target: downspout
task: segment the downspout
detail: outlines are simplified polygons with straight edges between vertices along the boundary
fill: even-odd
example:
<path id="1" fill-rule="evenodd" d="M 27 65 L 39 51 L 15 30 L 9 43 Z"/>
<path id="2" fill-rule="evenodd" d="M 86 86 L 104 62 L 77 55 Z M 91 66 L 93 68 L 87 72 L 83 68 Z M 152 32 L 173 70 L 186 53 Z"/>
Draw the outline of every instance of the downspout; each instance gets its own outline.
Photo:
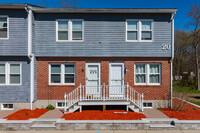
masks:
<path id="1" fill-rule="evenodd" d="M 27 6 L 25 8 L 26 12 L 27 10 L 28 16 L 28 56 L 30 60 L 30 109 L 33 110 L 33 106 L 34 94 L 34 54 L 32 52 L 32 17 L 33 13 L 31 9 Z"/>
<path id="2" fill-rule="evenodd" d="M 172 20 L 172 47 L 171 48 L 172 52 L 170 53 L 172 53 L 171 58 L 172 56 L 171 63 L 171 109 L 173 105 L 172 99 L 173 95 L 173 66 L 174 52 L 174 17 L 176 13 L 175 11 L 173 14 L 172 12 L 171 22 Z"/>

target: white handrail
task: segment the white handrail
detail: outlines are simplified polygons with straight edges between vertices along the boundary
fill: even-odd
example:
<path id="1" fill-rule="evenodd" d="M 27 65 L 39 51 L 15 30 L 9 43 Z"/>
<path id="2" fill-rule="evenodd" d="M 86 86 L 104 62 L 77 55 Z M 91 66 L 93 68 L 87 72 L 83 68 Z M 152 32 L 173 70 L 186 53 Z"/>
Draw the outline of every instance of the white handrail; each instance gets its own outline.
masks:
<path id="1" fill-rule="evenodd" d="M 98 86 L 88 86 L 80 84 L 80 86 L 75 89 L 71 92 L 67 94 L 65 93 L 64 97 L 65 101 L 64 111 L 66 112 L 67 110 L 68 109 L 79 101 L 96 101 L 100 100 L 104 101 L 109 100 L 125 100 L 130 101 L 135 105 L 142 111 L 143 111 L 143 101 L 144 97 L 143 93 L 141 94 L 130 86 L 129 84 L 125 85 L 117 86 L 119 85 L 105 85 L 105 84 Z"/>

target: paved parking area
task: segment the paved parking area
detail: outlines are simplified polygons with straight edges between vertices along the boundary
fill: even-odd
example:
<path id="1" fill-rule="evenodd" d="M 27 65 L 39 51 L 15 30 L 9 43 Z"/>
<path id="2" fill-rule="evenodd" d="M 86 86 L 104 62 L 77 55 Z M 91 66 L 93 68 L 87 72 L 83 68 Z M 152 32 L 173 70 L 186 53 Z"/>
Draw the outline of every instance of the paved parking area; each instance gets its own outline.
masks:
<path id="1" fill-rule="evenodd" d="M 88 130 L 74 131 L 70 130 L 72 131 L 0 131 L 0 133 L 200 133 L 200 130 L 117 130 L 119 131 L 115 130 L 101 130 L 103 131 L 97 130 Z"/>

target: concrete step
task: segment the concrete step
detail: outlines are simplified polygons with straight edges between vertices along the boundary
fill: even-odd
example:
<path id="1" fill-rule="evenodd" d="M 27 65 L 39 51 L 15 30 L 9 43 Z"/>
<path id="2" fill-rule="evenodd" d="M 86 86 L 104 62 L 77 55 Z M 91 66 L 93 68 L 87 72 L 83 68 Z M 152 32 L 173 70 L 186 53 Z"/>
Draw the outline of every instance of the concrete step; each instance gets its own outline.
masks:
<path id="1" fill-rule="evenodd" d="M 175 128 L 175 126 L 170 124 L 150 124 L 149 127 L 152 128 Z"/>
<path id="2" fill-rule="evenodd" d="M 56 125 L 54 124 L 34 124 L 30 127 L 33 128 L 56 128 Z"/>
<path id="3" fill-rule="evenodd" d="M 151 124 L 172 124 L 173 126 L 173 119 L 165 118 L 149 118 L 151 119 L 147 119 L 149 120 Z"/>

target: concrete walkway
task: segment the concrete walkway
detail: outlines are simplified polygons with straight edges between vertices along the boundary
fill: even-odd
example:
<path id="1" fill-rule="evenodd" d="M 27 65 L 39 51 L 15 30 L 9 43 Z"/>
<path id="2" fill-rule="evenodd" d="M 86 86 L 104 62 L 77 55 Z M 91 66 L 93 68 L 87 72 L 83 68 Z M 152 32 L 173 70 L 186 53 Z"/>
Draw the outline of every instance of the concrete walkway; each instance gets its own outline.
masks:
<path id="1" fill-rule="evenodd" d="M 0 119 L 2 119 L 7 116 L 17 111 L 15 110 L 1 110 L 0 113 Z"/>
<path id="2" fill-rule="evenodd" d="M 156 109 L 144 109 L 144 113 L 147 118 L 169 118 L 169 117 L 165 115 L 165 114 L 160 111 Z"/>
<path id="3" fill-rule="evenodd" d="M 61 118 L 64 114 L 58 109 L 53 109 L 55 110 L 50 110 L 44 114 L 39 117 L 39 119 L 56 119 Z"/>
<path id="4" fill-rule="evenodd" d="M 70 130 L 67 130 L 63 131 L 0 131 L 0 133 L 200 133 L 200 130 L 84 130 L 78 131 L 75 130 L 71 131 L 73 130 L 68 131 Z"/>

